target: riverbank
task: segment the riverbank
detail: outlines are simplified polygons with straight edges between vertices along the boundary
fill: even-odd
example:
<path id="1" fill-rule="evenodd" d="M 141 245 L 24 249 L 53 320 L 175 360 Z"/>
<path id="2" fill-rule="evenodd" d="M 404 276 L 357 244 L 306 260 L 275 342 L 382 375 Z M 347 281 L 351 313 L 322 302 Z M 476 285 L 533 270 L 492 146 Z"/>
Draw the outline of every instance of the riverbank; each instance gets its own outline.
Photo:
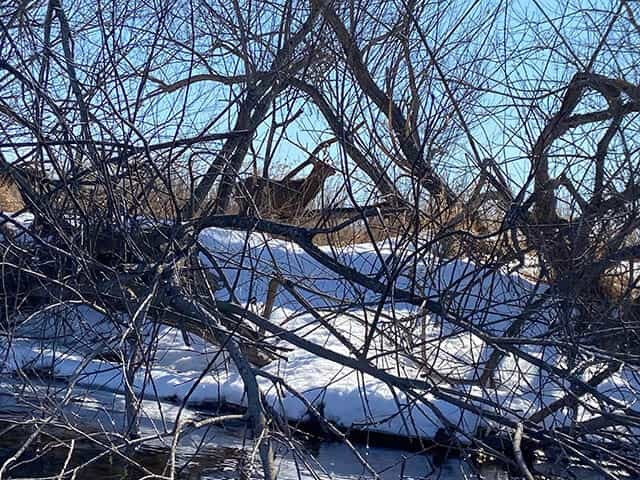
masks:
<path id="1" fill-rule="evenodd" d="M 208 229 L 199 238 L 219 267 L 214 273 L 223 273 L 238 302 L 260 314 L 270 278 L 281 274 L 296 284 L 295 294 L 283 290 L 277 295 L 270 321 L 315 346 L 314 352 L 272 334 L 264 340 L 280 350 L 281 357 L 263 368 L 258 379 L 269 407 L 292 423 L 313 424 L 319 408 L 326 419 L 343 430 L 393 439 L 432 441 L 443 427 L 454 426 L 456 441 L 467 443 L 482 425 L 495 426 L 492 415 L 520 422 L 550 407 L 565 396 L 571 384 L 536 364 L 538 360 L 562 368 L 565 361 L 553 344 L 533 342 L 520 348 L 530 360 L 505 355 L 495 370 L 492 387 L 480 386 L 478 366 L 494 351 L 483 335 L 500 336 L 531 303 L 544 298 L 545 288 L 502 270 L 487 270 L 464 260 L 447 261 L 424 254 L 411 272 L 420 282 L 420 295 L 449 299 L 450 307 L 477 329 L 477 334 L 446 322 L 411 305 L 395 302 L 392 293 L 386 298 L 339 278 L 295 245 L 254 234 Z M 2 373 L 50 376 L 86 387 L 125 392 L 123 366 L 99 358 L 121 355 L 128 319 L 108 319 L 88 307 L 64 306 L 27 319 L 2 345 Z M 180 329 L 144 322 L 145 363 L 136 371 L 132 387 L 138 395 L 192 405 L 246 405 L 243 381 L 223 351 L 192 335 L 185 337 Z M 366 275 L 380 271 L 382 263 L 398 257 L 394 244 L 360 245 L 339 250 L 323 249 L 346 265 Z M 640 387 L 634 368 L 623 366 L 597 386 L 598 393 L 633 411 L 640 411 L 635 393 Z M 334 358 L 356 358 L 374 323 L 379 333 L 368 347 L 369 373 L 362 373 Z M 543 335 L 555 324 L 551 309 L 534 315 L 521 336 L 532 338 Z M 570 424 L 569 408 L 558 408 L 541 420 L 546 427 L 560 429 Z M 417 397 L 410 398 L 381 378 L 385 376 L 425 386 Z M 391 355 L 404 328 L 408 339 L 423 335 L 423 341 Z M 598 401 L 585 396 L 577 415 L 585 421 L 591 418 L 589 403 Z M 598 362 L 576 374 L 586 382 L 598 371 Z M 397 288 L 408 287 L 408 275 L 398 275 Z"/>

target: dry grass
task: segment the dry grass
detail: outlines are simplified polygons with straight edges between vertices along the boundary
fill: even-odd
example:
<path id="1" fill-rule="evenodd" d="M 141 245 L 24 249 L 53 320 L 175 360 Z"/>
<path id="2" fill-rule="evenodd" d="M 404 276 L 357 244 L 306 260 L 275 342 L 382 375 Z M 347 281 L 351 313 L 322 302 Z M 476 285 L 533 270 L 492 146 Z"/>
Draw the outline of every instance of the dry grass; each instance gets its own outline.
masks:
<path id="1" fill-rule="evenodd" d="M 326 245 L 330 244 L 340 246 L 384 241 L 391 238 L 404 237 L 409 238 L 417 234 L 422 239 L 444 237 L 435 243 L 436 249 L 445 257 L 451 257 L 460 255 L 481 257 L 492 256 L 498 253 L 495 248 L 497 236 L 492 238 L 491 232 L 497 232 L 500 228 L 500 222 L 492 217 L 476 217 L 472 219 L 462 216 L 458 217 L 456 223 L 449 223 L 449 218 L 443 215 L 436 216 L 427 214 L 423 210 L 418 218 L 412 213 L 396 213 L 373 217 L 358 221 L 334 233 L 317 235 L 313 242 L 319 245 Z M 328 227 L 335 226 L 347 219 L 347 216 L 336 216 L 329 220 L 310 217 L 299 221 L 299 225 L 307 227 Z M 448 236 L 443 233 L 453 231 L 456 232 Z M 481 240 L 476 237 L 491 237 Z"/>
<path id="2" fill-rule="evenodd" d="M 23 199 L 13 179 L 8 175 L 0 175 L 0 211 L 7 212 L 16 212 L 23 209 L 25 206 Z"/>
<path id="3" fill-rule="evenodd" d="M 365 220 L 360 220 L 330 234 L 320 234 L 315 236 L 314 243 L 319 246 L 326 245 L 342 246 L 384 241 L 393 238 L 404 235 L 410 234 L 413 230 L 408 221 L 401 214 L 387 217 L 375 217 Z M 323 228 L 335 226 L 347 219 L 344 217 L 322 222 L 317 219 L 310 218 L 300 222 L 301 226 L 309 227 L 313 228 L 318 226 Z"/>

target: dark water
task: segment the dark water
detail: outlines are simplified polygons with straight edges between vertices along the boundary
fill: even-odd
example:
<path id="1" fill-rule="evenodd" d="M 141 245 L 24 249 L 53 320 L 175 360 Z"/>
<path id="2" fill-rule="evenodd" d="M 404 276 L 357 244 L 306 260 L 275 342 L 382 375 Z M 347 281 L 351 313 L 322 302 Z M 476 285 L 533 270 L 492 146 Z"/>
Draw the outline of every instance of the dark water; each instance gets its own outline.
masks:
<path id="1" fill-rule="evenodd" d="M 171 462 L 168 448 L 154 446 L 145 446 L 127 454 L 126 458 L 112 453 L 99 455 L 105 451 L 90 441 L 75 441 L 73 454 L 69 459 L 69 449 L 58 445 L 65 434 L 48 432 L 41 435 L 38 439 L 20 458 L 10 472 L 10 478 L 56 478 L 66 464 L 68 471 L 77 466 L 83 466 L 77 473 L 77 478 L 98 480 L 117 479 L 140 479 L 150 474 L 168 475 Z M 176 479 L 261 479 L 260 471 L 249 467 L 247 450 L 238 448 L 207 445 L 196 452 L 183 447 L 178 450 L 176 461 Z M 453 462 L 429 475 L 425 468 L 424 458 L 414 457 L 405 452 L 391 450 L 371 449 L 368 453 L 368 459 L 384 479 L 451 478 L 464 478 L 460 465 Z M 369 478 L 351 455 L 341 445 L 323 446 L 315 457 L 305 459 L 307 463 L 319 462 L 315 465 L 316 473 L 322 478 L 349 479 Z M 4 461 L 14 454 L 30 433 L 21 428 L 16 428 L 0 437 L 0 461 Z M 309 471 L 304 471 L 302 457 L 297 460 L 291 455 L 279 459 L 279 478 L 285 479 L 300 478 L 313 478 Z M 298 472 L 296 462 L 302 470 Z M 502 477 L 493 475 L 494 480 Z"/>
<path id="2" fill-rule="evenodd" d="M 77 389 L 71 402 L 60 411 L 57 419 L 39 434 L 3 478 L 58 478 L 64 465 L 69 469 L 82 466 L 76 473 L 76 479 L 102 480 L 115 479 L 170 478 L 170 465 L 175 465 L 176 479 L 220 480 L 261 478 L 257 456 L 252 463 L 253 448 L 242 424 L 238 423 L 197 430 L 181 438 L 174 459 L 170 453 L 170 438 L 157 438 L 129 451 L 121 449 L 116 453 L 104 453 L 107 447 L 117 445 L 115 433 L 123 426 L 124 401 L 121 395 L 106 392 Z M 278 478 L 283 480 L 320 478 L 346 480 L 374 478 L 372 474 L 364 470 L 354 453 L 340 442 L 325 442 L 315 444 L 300 442 L 295 449 L 279 447 L 277 458 Z M 510 478 L 505 470 L 497 466 L 484 465 L 481 472 L 460 460 L 452 460 L 435 469 L 429 456 L 395 449 L 358 447 L 358 452 L 384 480 L 397 479 L 477 479 L 500 480 Z M 40 412 L 50 411 L 66 390 L 67 386 L 51 384 L 34 386 L 28 391 L 19 390 L 20 403 L 16 403 L 16 395 L 9 393 L 19 387 L 10 382 L 0 382 L 0 465 L 15 454 L 33 432 L 32 427 L 19 422 L 39 417 Z M 141 419 L 141 434 L 145 436 L 171 431 L 178 406 L 145 400 L 143 408 L 146 413 Z M 212 414 L 185 409 L 184 415 L 195 418 Z M 91 439 L 83 439 L 80 430 L 94 433 Z M 69 455 L 71 439 L 75 439 L 73 454 Z"/>
<path id="3" fill-rule="evenodd" d="M 123 456 L 112 453 L 103 454 L 104 450 L 92 441 L 75 440 L 72 456 L 69 455 L 70 440 L 61 443 L 62 438 L 69 437 L 68 433 L 52 429 L 40 435 L 30 448 L 23 453 L 10 471 L 10 478 L 26 478 L 57 477 L 66 465 L 66 472 L 78 467 L 76 479 L 82 478 L 99 480 L 116 479 L 138 479 L 150 474 L 164 475 L 169 473 L 167 466 L 171 461 L 168 448 L 153 446 L 145 446 L 130 452 L 123 452 Z M 195 456 L 180 450 L 176 460 L 177 466 L 177 478 L 193 480 L 206 478 L 225 479 L 250 478 L 241 472 L 241 464 L 245 456 L 242 450 L 222 447 L 208 447 Z M 0 438 L 0 461 L 4 462 L 11 457 L 29 436 L 33 431 L 18 427 L 8 432 L 5 430 Z M 65 443 L 66 447 L 60 444 Z"/>
<path id="4" fill-rule="evenodd" d="M 117 479 L 138 479 L 150 474 L 168 475 L 171 462 L 169 449 L 162 446 L 146 445 L 132 452 L 123 452 L 122 456 L 111 453 L 99 455 L 105 451 L 92 441 L 75 441 L 73 454 L 69 459 L 69 449 L 60 445 L 61 440 L 69 447 L 68 432 L 48 428 L 23 454 L 10 472 L 11 478 L 56 478 L 66 463 L 67 471 L 83 464 L 76 477 L 96 480 Z M 177 450 L 176 465 L 176 479 L 261 479 L 258 462 L 253 470 L 249 465 L 249 449 L 208 444 L 196 450 L 183 445 Z M 321 478 L 349 479 L 369 478 L 350 451 L 340 444 L 325 444 L 311 454 L 293 456 L 290 452 L 278 459 L 279 478 L 285 479 L 302 478 L 313 478 L 307 465 L 311 465 Z M 363 449 L 362 453 L 384 479 L 404 479 L 427 478 L 427 457 L 389 449 Z M 12 456 L 31 433 L 31 429 L 16 427 L 0 436 L 0 463 Z M 462 478 L 459 464 L 451 463 L 438 472 L 441 478 Z M 229 432 L 215 432 L 218 441 L 227 436 Z"/>

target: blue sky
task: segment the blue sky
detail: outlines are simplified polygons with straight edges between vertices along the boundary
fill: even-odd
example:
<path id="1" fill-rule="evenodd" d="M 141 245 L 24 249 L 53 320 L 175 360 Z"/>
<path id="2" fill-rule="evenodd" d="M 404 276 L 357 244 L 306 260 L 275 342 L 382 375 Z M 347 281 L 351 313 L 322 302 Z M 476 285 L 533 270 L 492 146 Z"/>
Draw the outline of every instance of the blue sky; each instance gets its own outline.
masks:
<path id="1" fill-rule="evenodd" d="M 516 187 L 522 185 L 529 172 L 528 154 L 546 119 L 557 110 L 562 89 L 576 71 L 589 68 L 600 73 L 608 74 L 622 72 L 636 81 L 632 35 L 617 28 L 627 20 L 620 18 L 594 63 L 590 64 L 593 52 L 618 5 L 614 2 L 564 2 L 529 0 L 518 0 L 513 2 L 458 2 L 456 13 L 477 12 L 484 25 L 468 24 L 485 35 L 470 44 L 470 51 L 481 44 L 485 47 L 481 73 L 487 78 L 480 86 L 489 89 L 466 118 L 481 154 L 495 158 Z M 147 103 L 135 119 L 129 115 L 137 130 L 148 140 L 154 142 L 194 135 L 229 105 L 229 94 L 240 92 L 240 87 L 229 88 L 210 82 L 202 82 Z M 118 11 L 103 14 L 106 19 L 129 15 L 127 30 L 118 33 L 118 41 L 126 47 L 126 54 L 117 65 L 120 74 L 144 67 L 144 60 L 155 51 L 148 44 L 154 33 L 158 33 L 155 53 L 164 45 L 175 47 L 177 41 L 186 41 L 189 37 L 189 18 L 175 20 L 170 29 L 157 23 L 153 16 L 141 9 L 132 12 Z M 305 104 L 303 115 L 287 129 L 287 137 L 278 144 L 273 167 L 274 173 L 300 162 L 308 156 L 298 145 L 310 150 L 327 135 L 317 133 L 327 130 L 325 121 L 313 106 Z M 95 76 L 101 67 L 107 72 L 114 67 L 108 60 L 115 38 L 100 36 L 94 12 L 78 10 L 84 3 L 67 3 L 66 7 L 77 28 L 92 21 L 95 27 L 86 31 L 75 43 L 78 62 L 91 64 L 90 75 Z M 169 62 L 151 74 L 166 81 L 182 79 L 191 74 L 204 73 L 205 69 L 183 49 L 179 56 L 170 57 L 165 54 L 155 56 L 152 65 Z M 469 142 L 463 137 L 441 160 L 449 165 L 452 179 L 465 175 L 471 152 Z M 125 111 L 124 94 L 131 98 L 139 87 L 140 77 L 134 77 L 122 83 L 127 92 L 115 85 L 93 99 L 98 104 L 108 95 L 113 107 Z M 448 22 L 439 22 L 432 34 L 433 45 L 456 29 L 456 35 L 465 33 L 452 14 Z M 232 75 L 240 73 L 242 66 L 231 64 L 222 56 L 210 61 L 210 66 L 220 73 Z M 109 118 L 107 111 L 103 120 L 111 122 L 108 130 L 121 140 L 121 131 L 133 132 L 125 121 Z M 254 143 L 258 157 L 263 156 L 268 120 L 259 130 Z M 211 131 L 224 131 L 233 127 L 233 109 L 215 124 Z M 419 46 L 414 52 L 418 68 L 428 68 L 428 57 Z M 333 145 L 329 152 L 336 165 L 346 166 L 340 149 Z M 196 37 L 195 48 L 202 53 L 209 48 L 207 35 Z M 201 158 L 203 168 L 215 153 L 220 143 L 214 143 Z M 404 105 L 403 82 L 398 80 L 395 98 L 400 105 Z M 443 66 L 455 73 L 455 65 L 448 65 L 450 58 L 445 55 L 440 60 Z M 594 143 L 585 138 L 583 154 L 587 156 Z M 153 91 L 157 86 L 149 82 L 142 96 Z M 442 87 L 434 84 L 433 94 L 442 95 Z M 290 104 L 293 111 L 304 106 L 300 102 Z M 609 42 L 617 47 L 615 52 L 608 50 Z M 365 149 L 370 138 L 364 134 Z M 423 107 L 432 105 L 422 98 Z M 620 50 L 628 43 L 628 53 Z M 613 57 L 619 64 L 611 65 Z M 588 110 L 586 102 L 581 108 Z"/>

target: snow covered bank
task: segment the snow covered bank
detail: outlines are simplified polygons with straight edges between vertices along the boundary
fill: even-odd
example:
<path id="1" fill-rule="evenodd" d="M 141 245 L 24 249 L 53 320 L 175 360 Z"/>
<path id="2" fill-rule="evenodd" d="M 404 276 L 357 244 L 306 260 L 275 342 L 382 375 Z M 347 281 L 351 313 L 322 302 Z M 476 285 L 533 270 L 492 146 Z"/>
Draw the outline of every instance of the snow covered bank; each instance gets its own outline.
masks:
<path id="1" fill-rule="evenodd" d="M 372 365 L 399 378 L 424 380 L 438 374 L 437 386 L 487 412 L 518 419 L 526 418 L 565 395 L 568 384 L 522 358 L 506 355 L 497 369 L 495 386 L 486 389 L 473 384 L 480 374 L 475 366 L 491 352 L 483 339 L 410 305 L 393 302 L 393 291 L 385 297 L 342 280 L 295 245 L 254 234 L 208 229 L 199 239 L 212 254 L 239 302 L 260 313 L 270 277 L 278 274 L 293 281 L 304 300 L 324 314 L 322 323 L 289 292 L 279 292 L 271 321 L 332 352 L 355 357 L 348 344 L 359 350 L 374 324 L 378 330 L 366 356 Z M 420 398 L 408 398 L 382 381 L 296 347 L 276 338 L 268 340 L 288 349 L 284 358 L 268 365 L 263 371 L 278 377 L 316 406 L 323 404 L 325 417 L 347 428 L 354 428 L 432 438 L 445 419 L 470 434 L 484 418 L 442 398 L 434 391 L 423 390 Z M 359 245 L 332 252 L 327 246 L 324 251 L 362 273 L 376 275 L 385 261 L 387 270 L 401 272 L 396 285 L 402 288 L 415 287 L 424 296 L 447 300 L 448 307 L 488 335 L 501 335 L 523 311 L 544 292 L 520 277 L 476 267 L 471 262 L 442 260 L 425 254 L 409 265 L 400 266 L 401 259 L 411 255 L 410 248 L 401 255 L 399 246 L 388 243 L 377 245 Z M 119 350 L 128 323 L 124 319 L 109 320 L 85 307 L 66 307 L 34 317 L 2 344 L 2 374 L 29 370 L 72 379 L 79 385 L 125 391 L 123 368 L 88 355 L 99 345 Z M 136 373 L 134 388 L 139 394 L 194 403 L 219 402 L 244 405 L 246 400 L 240 376 L 218 348 L 193 337 L 187 346 L 180 331 L 166 326 L 147 324 L 145 330 L 148 346 L 147 364 Z M 633 410 L 640 411 L 635 392 L 640 390 L 639 372 L 624 366 L 597 390 Z M 306 418 L 309 412 L 301 400 L 265 377 L 258 378 L 269 404 L 293 421 Z M 552 346 L 532 345 L 519 347 L 534 359 L 543 359 L 561 367 L 565 361 Z M 553 320 L 551 310 L 539 309 L 528 320 L 526 333 L 532 336 L 546 332 Z M 546 418 L 547 426 L 561 427 L 568 423 L 566 408 Z M 579 415 L 589 419 L 589 397 Z M 411 285 L 407 273 L 411 268 L 419 284 Z M 446 382 L 441 376 L 460 378 L 466 382 Z M 400 342 L 406 351 L 389 354 Z M 586 381 L 594 372 L 587 369 L 582 375 Z M 421 345 L 416 339 L 423 333 L 427 341 Z M 220 300 L 228 300 L 221 289 Z"/>

